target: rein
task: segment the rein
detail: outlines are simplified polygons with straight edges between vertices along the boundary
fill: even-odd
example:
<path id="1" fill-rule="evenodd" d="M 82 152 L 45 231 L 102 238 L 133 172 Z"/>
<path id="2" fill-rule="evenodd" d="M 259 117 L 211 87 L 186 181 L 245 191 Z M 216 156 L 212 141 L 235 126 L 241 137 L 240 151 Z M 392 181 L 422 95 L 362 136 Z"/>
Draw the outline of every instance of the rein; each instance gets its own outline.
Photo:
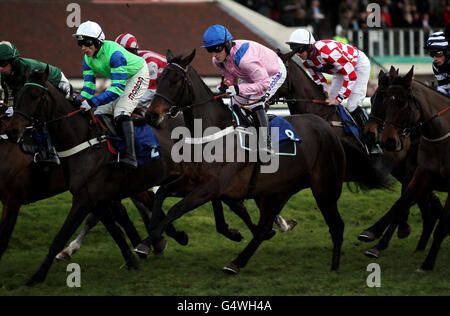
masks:
<path id="1" fill-rule="evenodd" d="M 225 93 L 213 96 L 212 98 L 208 98 L 202 101 L 186 106 L 181 107 L 175 105 L 176 101 L 167 96 L 157 92 L 156 91 L 155 95 L 160 97 L 170 104 L 171 106 L 165 116 L 169 116 L 173 118 L 177 117 L 179 113 L 185 110 L 190 109 L 196 106 L 205 104 L 210 101 L 219 99 L 228 95 Z M 190 95 L 192 94 L 189 88 L 191 85 L 188 79 L 187 73 L 188 69 L 184 68 L 180 65 L 176 63 L 170 63 L 167 65 L 172 65 L 178 68 L 183 71 L 184 75 L 183 80 L 183 86 L 181 90 L 180 88 L 180 92 L 175 99 L 178 99 L 181 94 L 184 90 L 185 86 L 187 86 Z"/>
<path id="2" fill-rule="evenodd" d="M 438 118 L 450 110 L 450 106 L 447 106 L 446 108 L 433 115 L 433 116 L 426 120 L 421 122 L 417 122 L 416 124 L 411 127 L 404 127 L 389 121 L 384 121 L 385 124 L 389 124 L 394 126 L 395 128 L 402 129 L 401 136 L 406 136 L 415 130 L 422 127 L 424 125 L 429 123 L 435 119 Z M 417 100 L 412 93 L 412 89 L 410 87 L 409 90 L 410 92 L 408 96 L 408 106 L 410 109 L 409 103 L 411 98 L 417 108 L 421 113 L 421 116 L 423 116 L 421 107 Z M 445 135 L 441 137 L 434 139 L 430 139 L 422 135 L 424 139 L 431 142 L 435 142 L 443 140 L 450 137 L 450 132 Z M 395 87 L 397 85 L 391 85 L 391 87 Z"/>
<path id="3" fill-rule="evenodd" d="M 108 147 L 112 153 L 115 153 L 111 150 L 109 141 L 105 133 L 107 130 L 106 128 L 99 118 L 95 116 L 93 111 L 91 109 L 89 112 L 93 123 L 98 124 L 101 128 L 104 134 L 98 137 L 95 137 L 67 150 L 63 151 L 57 153 L 60 158 L 63 158 L 71 156 L 93 146 L 104 142 L 108 142 Z M 32 123 L 31 127 L 36 124 L 41 124 L 46 125 L 74 116 L 84 111 L 82 109 L 78 109 L 55 119 L 47 121 L 42 123 L 38 120 L 31 116 L 23 112 L 18 110 L 14 111 L 16 113 L 24 117 Z M 48 92 L 48 88 L 42 85 L 35 83 L 30 82 L 23 84 L 29 86 L 36 86 Z M 44 93 L 42 97 L 45 97 Z M 46 102 L 48 102 L 46 97 Z"/>

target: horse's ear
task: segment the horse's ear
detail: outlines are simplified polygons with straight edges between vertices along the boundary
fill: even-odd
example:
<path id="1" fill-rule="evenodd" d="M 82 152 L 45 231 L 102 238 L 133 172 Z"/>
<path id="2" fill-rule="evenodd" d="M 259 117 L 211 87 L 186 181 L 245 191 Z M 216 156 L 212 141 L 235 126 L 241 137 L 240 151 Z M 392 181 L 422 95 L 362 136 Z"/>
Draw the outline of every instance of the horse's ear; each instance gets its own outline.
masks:
<path id="1" fill-rule="evenodd" d="M 174 56 L 173 55 L 172 51 L 169 49 L 167 51 L 166 58 L 169 63 L 170 63 Z"/>
<path id="2" fill-rule="evenodd" d="M 412 79 L 413 77 L 414 65 L 413 65 L 409 72 L 405 75 L 403 79 L 404 79 L 405 84 L 410 85 L 411 85 Z"/>
<path id="3" fill-rule="evenodd" d="M 389 71 L 389 75 L 391 76 L 395 76 L 396 75 L 396 71 L 394 67 L 392 65 Z M 397 73 L 398 75 L 398 72 Z"/>
<path id="4" fill-rule="evenodd" d="M 191 54 L 183 59 L 182 62 L 183 66 L 185 67 L 191 63 L 194 58 L 196 53 L 196 49 L 194 49 Z"/>
<path id="5" fill-rule="evenodd" d="M 49 76 L 49 67 L 48 63 L 44 72 L 43 79 L 44 83 L 45 82 L 48 80 Z"/>
<path id="6" fill-rule="evenodd" d="M 384 77 L 385 75 L 385 73 L 381 68 L 378 76 L 379 80 L 380 79 Z"/>

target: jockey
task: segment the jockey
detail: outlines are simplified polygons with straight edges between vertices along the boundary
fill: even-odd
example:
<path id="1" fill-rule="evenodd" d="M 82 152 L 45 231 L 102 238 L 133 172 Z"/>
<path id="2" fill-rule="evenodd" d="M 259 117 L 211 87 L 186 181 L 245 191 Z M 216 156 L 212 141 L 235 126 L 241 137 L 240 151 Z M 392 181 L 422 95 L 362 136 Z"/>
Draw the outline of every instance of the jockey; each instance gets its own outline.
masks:
<path id="1" fill-rule="evenodd" d="M 431 34 L 426 43 L 424 48 L 428 53 L 434 59 L 432 66 L 438 85 L 437 90 L 449 96 L 450 96 L 450 53 L 448 49 L 448 43 L 443 32 L 436 32 Z"/>
<path id="2" fill-rule="evenodd" d="M 47 64 L 36 60 L 25 58 L 21 58 L 19 52 L 13 43 L 4 41 L 0 42 L 0 61 L 1 85 L 4 92 L 4 103 L 12 105 L 7 109 L 8 116 L 12 116 L 13 112 L 13 104 L 19 90 L 23 87 L 26 82 L 26 70 L 33 71 L 31 70 L 45 71 Z M 45 126 L 41 132 L 45 136 L 47 140 L 40 152 L 35 155 L 35 162 L 60 165 L 59 159 L 49 137 Z M 48 81 L 61 90 L 67 99 L 71 98 L 71 86 L 68 80 L 59 68 L 49 65 L 49 76 Z"/>
<path id="3" fill-rule="evenodd" d="M 370 73 L 370 62 L 366 55 L 355 47 L 344 43 L 332 40 L 326 40 L 316 41 L 311 33 L 305 29 L 298 29 L 291 34 L 287 43 L 293 51 L 295 50 L 298 56 L 302 59 L 304 67 L 308 70 L 315 82 L 323 87 L 329 105 L 337 105 L 347 98 L 347 108 L 360 129 L 362 130 L 368 118 L 361 106 L 366 96 L 367 87 Z M 333 79 L 331 84 L 330 93 L 327 92 L 327 82 L 322 73 L 333 74 Z M 379 154 L 379 150 L 375 148 L 371 149 L 371 154 Z"/>
<path id="4" fill-rule="evenodd" d="M 233 96 L 233 104 L 252 103 L 255 99 L 259 101 L 255 104 L 248 106 L 255 115 L 259 123 L 260 130 L 263 134 L 260 138 L 260 149 L 272 155 L 269 124 L 268 118 L 265 109 L 266 102 L 271 98 L 286 79 L 286 68 L 281 60 L 274 51 L 256 42 L 245 40 L 233 40 L 232 36 L 228 29 L 221 25 L 213 25 L 206 30 L 203 36 L 203 46 L 210 53 L 212 53 L 212 62 L 214 66 L 218 68 L 224 77 L 224 82 L 227 87 L 225 91 L 228 95 Z"/>
<path id="5" fill-rule="evenodd" d="M 149 82 L 149 74 L 144 59 L 129 52 L 118 44 L 112 41 L 105 40 L 105 35 L 98 24 L 90 20 L 81 24 L 73 36 L 78 40 L 78 44 L 85 55 L 83 66 L 84 83 L 79 100 L 81 109 L 88 111 L 92 108 L 96 108 L 95 114 L 108 114 L 113 115 L 117 126 L 127 145 L 126 151 L 119 156 L 119 163 L 131 168 L 137 168 L 134 135 L 134 125 L 131 119 L 131 114 L 144 94 Z M 96 73 L 111 79 L 111 85 L 106 91 L 94 96 L 96 87 Z"/>
<path id="6" fill-rule="evenodd" d="M 142 107 L 147 108 L 151 102 L 156 92 L 156 80 L 160 75 L 167 64 L 166 57 L 151 51 L 145 50 L 138 50 L 139 46 L 137 40 L 133 35 L 128 33 L 125 33 L 120 35 L 116 38 L 115 42 L 120 44 L 123 47 L 132 53 L 141 57 L 146 61 L 149 70 L 150 82 L 148 88 L 143 97 L 139 100 L 138 107 Z"/>

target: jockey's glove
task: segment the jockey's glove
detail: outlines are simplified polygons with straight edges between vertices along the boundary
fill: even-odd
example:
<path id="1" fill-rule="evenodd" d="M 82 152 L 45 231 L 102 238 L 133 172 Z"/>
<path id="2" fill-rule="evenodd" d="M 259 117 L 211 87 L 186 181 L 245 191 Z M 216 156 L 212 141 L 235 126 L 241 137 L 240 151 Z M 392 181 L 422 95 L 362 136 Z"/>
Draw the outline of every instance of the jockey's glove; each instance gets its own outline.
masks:
<path id="1" fill-rule="evenodd" d="M 228 87 L 225 92 L 230 96 L 235 96 L 239 94 L 239 89 L 237 85 L 232 85 Z"/>
<path id="2" fill-rule="evenodd" d="M 84 111 L 88 111 L 95 106 L 91 100 L 87 99 L 80 95 L 76 97 L 75 100 L 79 105 L 80 109 L 81 109 Z"/>
<path id="3" fill-rule="evenodd" d="M 6 109 L 5 113 L 7 116 L 8 117 L 12 117 L 14 113 L 14 111 L 12 106 L 10 106 Z"/>

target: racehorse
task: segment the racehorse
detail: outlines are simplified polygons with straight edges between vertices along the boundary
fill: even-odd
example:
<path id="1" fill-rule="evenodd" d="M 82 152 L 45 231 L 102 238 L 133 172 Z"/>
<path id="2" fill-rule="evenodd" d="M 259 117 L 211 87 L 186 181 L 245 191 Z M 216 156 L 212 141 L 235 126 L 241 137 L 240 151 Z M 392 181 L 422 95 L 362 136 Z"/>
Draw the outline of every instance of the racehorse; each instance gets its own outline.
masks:
<path id="1" fill-rule="evenodd" d="M 303 139 L 303 143 L 294 143 L 297 155 L 292 157 L 280 156 L 277 169 L 270 173 L 260 173 L 260 163 L 249 161 L 249 152 L 244 152 L 234 139 L 225 138 L 217 150 L 223 149 L 223 154 L 232 148 L 235 160 L 240 154 L 248 159 L 243 161 L 220 159 L 210 162 L 193 162 L 194 152 L 184 163 L 184 172 L 182 177 L 169 184 L 172 189 L 190 183 L 194 184 L 192 191 L 187 194 L 185 198 L 172 207 L 147 241 L 157 241 L 167 225 L 187 212 L 213 199 L 222 198 L 236 199 L 253 198 L 261 212 L 256 232 L 247 247 L 232 261 L 223 268 L 225 272 L 236 273 L 247 264 L 251 257 L 263 241 L 273 236 L 270 232 L 273 221 L 290 197 L 302 189 L 310 187 L 328 226 L 333 243 L 333 249 L 331 269 L 336 271 L 339 267 L 340 255 L 343 238 L 344 224 L 338 212 L 337 201 L 341 193 L 345 173 L 346 157 L 343 146 L 352 146 L 347 143 L 342 143 L 324 120 L 314 115 L 307 114 L 286 117 L 286 119 Z M 182 111 L 186 125 L 191 134 L 196 130 L 195 121 L 201 120 L 203 132 L 214 129 L 229 130 L 233 125 L 232 114 L 229 108 L 220 99 L 216 99 L 198 74 L 190 64 L 195 56 L 195 49 L 188 57 L 174 56 L 169 49 L 167 56 L 168 64 L 159 78 L 157 91 L 153 100 L 147 111 L 146 117 L 150 124 L 157 126 L 176 113 Z M 197 151 L 203 151 L 208 144 L 203 144 Z"/>
<path id="2" fill-rule="evenodd" d="M 274 96 L 273 100 L 284 100 L 288 105 L 290 114 L 304 114 L 309 113 L 317 115 L 321 117 L 329 123 L 335 133 L 341 138 L 358 146 L 361 150 L 361 155 L 348 155 L 345 181 L 350 182 L 354 181 L 359 182 L 363 182 L 373 177 L 377 174 L 378 164 L 382 161 L 377 157 L 369 157 L 366 153 L 366 146 L 354 132 L 350 128 L 352 122 L 343 119 L 338 106 L 325 104 L 326 96 L 321 86 L 317 85 L 301 66 L 294 59 L 295 52 L 291 52 L 284 54 L 278 51 L 278 55 L 286 65 L 287 71 L 287 79 Z"/>
<path id="3" fill-rule="evenodd" d="M 45 167 L 34 164 L 32 155 L 24 153 L 19 145 L 8 141 L 2 138 L 0 141 L 0 176 L 0 198 L 3 205 L 3 209 L 0 224 L 0 259 L 6 250 L 16 222 L 21 205 L 30 203 L 56 195 L 67 190 L 68 188 L 64 180 L 63 171 L 61 167 Z M 128 217 L 126 212 L 121 204 L 117 203 L 113 208 L 116 219 L 125 230 L 132 244 L 136 245 L 140 242 L 141 238 Z M 4 118 L 0 120 L 0 134 L 6 129 L 9 119 Z M 147 204 L 147 207 L 151 207 L 151 204 L 146 203 L 145 193 L 135 197 L 135 202 L 140 201 Z"/>
<path id="4" fill-rule="evenodd" d="M 447 192 L 447 196 L 443 212 L 433 235 L 433 243 L 425 260 L 419 270 L 432 270 L 435 265 L 436 259 L 441 243 L 450 231 L 450 100 L 446 95 L 434 90 L 419 82 L 412 80 L 413 74 L 413 67 L 406 75 L 393 78 L 386 92 L 385 100 L 386 104 L 386 114 L 384 122 L 384 128 L 380 136 L 380 141 L 387 150 L 394 151 L 402 146 L 402 136 L 416 130 L 420 130 L 421 134 L 418 152 L 418 162 L 417 167 L 411 180 L 399 200 L 392 206 L 392 211 L 395 215 L 393 223 L 389 229 L 396 226 L 403 213 L 407 210 L 421 198 L 425 198 L 432 190 Z"/>
<path id="5" fill-rule="evenodd" d="M 62 167 L 66 184 L 73 196 L 73 205 L 61 229 L 53 241 L 48 253 L 39 269 L 26 284 L 31 285 L 44 280 L 56 254 L 62 249 L 70 237 L 90 211 L 100 218 L 121 249 L 127 265 L 130 269 L 137 268 L 139 264 L 123 238 L 111 215 L 111 209 L 117 201 L 123 198 L 132 196 L 149 188 L 161 184 L 172 176 L 179 177 L 179 168 L 171 159 L 170 152 L 173 142 L 170 138 L 170 132 L 169 127 L 154 131 L 161 144 L 161 159 L 151 161 L 136 170 L 115 169 L 108 164 L 113 158 L 109 148 L 104 132 L 94 123 L 98 120 L 92 115 L 82 115 L 80 110 L 74 111 L 74 105 L 68 102 L 48 81 L 48 66 L 44 73 L 34 72 L 27 78 L 27 82 L 18 94 L 15 113 L 8 126 L 7 133 L 10 140 L 15 141 L 21 138 L 26 127 L 46 124 L 58 152 L 88 144 L 85 149 L 75 154 L 62 159 Z M 223 223 L 222 232 L 227 237 L 233 240 L 239 241 L 243 238 L 237 230 L 229 229 L 227 225 Z M 230 208 L 240 216 L 242 211 L 239 204 L 229 204 Z M 177 124 L 172 119 L 171 124 Z"/>
<path id="6" fill-rule="evenodd" d="M 384 156 L 391 161 L 394 166 L 391 173 L 402 185 L 402 191 L 403 193 L 412 177 L 417 166 L 417 159 L 420 135 L 417 130 L 411 135 L 407 134 L 402 136 L 402 146 L 393 151 L 385 151 Z M 365 138 L 374 143 L 379 142 L 379 135 L 378 131 L 383 128 L 386 112 L 387 102 L 385 102 L 385 96 L 390 84 L 392 80 L 398 77 L 398 71 L 392 65 L 388 74 L 381 70 L 378 77 L 378 87 L 371 99 L 372 106 L 368 121 L 365 127 L 364 132 Z M 443 208 L 438 197 L 431 192 L 423 198 L 418 198 L 418 204 L 423 220 L 423 229 L 415 251 L 420 251 L 424 250 L 427 244 L 438 218 L 442 213 Z M 389 212 L 372 226 L 361 233 L 358 237 L 361 241 L 372 241 L 381 236 L 392 220 L 392 212 Z M 378 244 L 366 252 L 366 255 L 378 258 L 382 250 L 386 249 L 394 231 L 388 231 L 383 237 Z M 398 234 L 399 238 L 404 238 L 408 236 L 410 232 L 410 228 L 407 223 L 408 213 L 407 211 L 401 220 L 398 229 Z"/>
<path id="7" fill-rule="evenodd" d="M 357 137 L 344 131 L 348 124 L 342 118 L 336 105 L 329 105 L 325 102 L 326 96 L 321 86 L 317 85 L 295 59 L 295 50 L 284 54 L 278 51 L 278 55 L 286 65 L 287 69 L 287 78 L 282 87 L 275 94 L 274 99 L 283 98 L 287 103 L 291 115 L 296 114 L 301 114 L 310 113 L 315 114 L 323 118 L 330 124 L 337 135 L 353 143 L 362 145 Z"/>

